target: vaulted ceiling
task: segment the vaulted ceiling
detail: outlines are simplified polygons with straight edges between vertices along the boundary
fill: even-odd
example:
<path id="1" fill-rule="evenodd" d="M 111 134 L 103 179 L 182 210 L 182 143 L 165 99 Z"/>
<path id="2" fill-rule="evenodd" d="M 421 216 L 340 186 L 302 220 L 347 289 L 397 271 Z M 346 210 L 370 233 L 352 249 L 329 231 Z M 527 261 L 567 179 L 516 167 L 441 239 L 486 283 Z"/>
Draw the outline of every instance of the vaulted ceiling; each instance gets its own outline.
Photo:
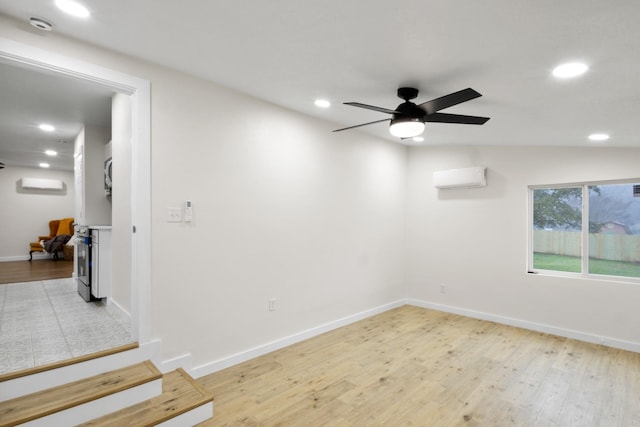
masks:
<path id="1" fill-rule="evenodd" d="M 396 97 L 396 88 L 407 85 L 420 89 L 418 103 L 471 86 L 484 96 L 448 109 L 444 112 L 492 117 L 484 126 L 427 123 L 423 142 L 401 142 L 422 145 L 517 145 L 639 147 L 640 121 L 636 120 L 640 105 L 640 90 L 636 82 L 640 71 L 640 25 L 640 2 L 557 1 L 493 0 L 484 2 L 416 0 L 393 2 L 377 0 L 331 0 L 312 2 L 290 0 L 213 2 L 204 0 L 161 2 L 154 0 L 83 0 L 92 15 L 84 21 L 64 14 L 54 6 L 53 0 L 0 0 L 0 13 L 25 22 L 34 15 L 52 23 L 55 32 L 192 74 L 287 108 L 330 121 L 336 128 L 387 118 L 384 113 L 346 106 L 342 102 L 353 101 L 394 109 L 401 101 Z M 557 64 L 579 60 L 590 66 L 586 74 L 574 79 L 555 79 L 550 72 Z M 362 132 L 399 142 L 389 134 L 387 122 L 345 132 Z M 612 137 L 607 142 L 592 142 L 586 137 L 593 133 L 607 133 Z M 319 97 L 333 103 L 329 109 L 320 109 L 313 104 Z"/>

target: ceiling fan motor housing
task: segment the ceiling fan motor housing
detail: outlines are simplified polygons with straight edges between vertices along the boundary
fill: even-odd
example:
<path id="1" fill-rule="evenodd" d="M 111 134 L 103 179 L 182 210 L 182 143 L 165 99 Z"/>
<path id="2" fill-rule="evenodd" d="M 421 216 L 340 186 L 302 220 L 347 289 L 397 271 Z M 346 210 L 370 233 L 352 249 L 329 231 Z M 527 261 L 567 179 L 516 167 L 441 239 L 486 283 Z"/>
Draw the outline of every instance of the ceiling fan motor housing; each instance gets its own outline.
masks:
<path id="1" fill-rule="evenodd" d="M 400 105 L 394 110 L 398 113 L 392 115 L 394 120 L 400 120 L 409 118 L 414 119 L 423 119 L 427 112 L 409 100 L 414 99 L 418 96 L 419 90 L 411 87 L 400 87 L 397 91 L 398 97 L 406 101 Z"/>
<path id="2" fill-rule="evenodd" d="M 407 87 L 402 87 L 397 89 L 397 96 L 402 99 L 406 101 L 413 99 L 414 99 L 418 96 L 419 90 L 415 88 Z"/>
<path id="3" fill-rule="evenodd" d="M 393 114 L 393 119 L 411 118 L 414 119 L 422 119 L 426 116 L 427 112 L 412 102 L 407 101 L 397 106 L 396 110 L 394 110 L 398 113 Z"/>

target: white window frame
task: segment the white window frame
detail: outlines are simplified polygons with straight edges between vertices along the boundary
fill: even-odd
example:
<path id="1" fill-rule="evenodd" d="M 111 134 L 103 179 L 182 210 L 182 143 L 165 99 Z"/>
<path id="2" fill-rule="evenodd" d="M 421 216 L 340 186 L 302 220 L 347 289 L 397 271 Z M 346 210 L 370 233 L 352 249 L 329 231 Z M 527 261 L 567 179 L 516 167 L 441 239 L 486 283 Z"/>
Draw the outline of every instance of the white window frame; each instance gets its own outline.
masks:
<path id="1" fill-rule="evenodd" d="M 557 184 L 537 185 L 532 185 L 528 186 L 528 200 L 527 204 L 528 210 L 527 225 L 528 229 L 527 258 L 527 273 L 535 275 L 564 277 L 604 281 L 631 283 L 636 283 L 640 284 L 640 278 L 625 276 L 594 274 L 588 272 L 589 260 L 589 188 L 590 186 L 624 184 L 635 184 L 640 183 L 640 178 L 631 178 L 627 179 L 602 181 L 592 181 Z M 556 188 L 582 188 L 582 212 L 581 267 L 581 273 L 552 270 L 538 269 L 534 268 L 534 243 L 533 238 L 534 234 L 533 215 L 534 204 L 533 197 L 535 190 L 546 189 L 553 189 Z"/>

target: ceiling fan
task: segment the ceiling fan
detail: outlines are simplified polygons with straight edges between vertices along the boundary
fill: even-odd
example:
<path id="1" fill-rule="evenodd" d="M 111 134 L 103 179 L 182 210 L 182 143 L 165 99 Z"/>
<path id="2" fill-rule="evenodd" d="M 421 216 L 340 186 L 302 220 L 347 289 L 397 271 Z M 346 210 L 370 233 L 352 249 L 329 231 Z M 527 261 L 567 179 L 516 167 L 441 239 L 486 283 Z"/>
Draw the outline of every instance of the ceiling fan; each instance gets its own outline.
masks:
<path id="1" fill-rule="evenodd" d="M 464 89 L 417 105 L 409 100 L 415 99 L 419 93 L 418 89 L 407 87 L 402 87 L 397 90 L 397 96 L 405 101 L 393 110 L 355 102 L 346 102 L 345 105 L 353 106 L 391 114 L 391 118 L 384 119 L 334 130 L 334 132 L 342 131 L 385 121 L 390 121 L 390 133 L 396 137 L 405 138 L 415 137 L 423 132 L 426 122 L 432 122 L 481 125 L 488 121 L 488 117 L 471 116 L 456 114 L 440 113 L 439 111 L 450 107 L 483 96 L 471 88 Z"/>

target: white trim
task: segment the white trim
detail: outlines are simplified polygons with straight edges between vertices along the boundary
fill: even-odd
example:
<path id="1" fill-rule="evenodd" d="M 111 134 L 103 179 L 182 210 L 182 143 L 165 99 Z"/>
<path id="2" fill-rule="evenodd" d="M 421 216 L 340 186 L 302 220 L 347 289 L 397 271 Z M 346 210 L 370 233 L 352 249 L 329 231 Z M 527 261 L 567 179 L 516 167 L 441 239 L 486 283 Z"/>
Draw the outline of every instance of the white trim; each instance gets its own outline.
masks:
<path id="1" fill-rule="evenodd" d="M 584 186 L 606 185 L 625 184 L 631 184 L 640 182 L 640 176 L 636 177 L 608 180 L 584 181 L 574 182 L 561 183 L 545 184 L 536 184 L 527 186 L 532 189 L 563 188 L 578 188 Z"/>
<path id="2" fill-rule="evenodd" d="M 191 369 L 192 363 L 191 358 L 193 357 L 188 353 L 183 355 L 157 363 L 154 363 L 162 373 L 165 373 L 173 371 L 179 368 L 183 368 L 188 373 Z"/>
<path id="3" fill-rule="evenodd" d="M 107 312 L 113 317 L 115 317 L 118 322 L 125 322 L 131 324 L 131 314 L 120 305 L 117 301 L 112 298 L 106 298 L 102 301 L 107 307 Z"/>
<path id="4" fill-rule="evenodd" d="M 526 208 L 527 206 L 527 228 L 526 265 L 526 269 L 525 273 L 534 273 L 534 258 L 533 254 L 534 240 L 533 215 L 534 195 L 534 189 L 528 186 Z"/>
<path id="5" fill-rule="evenodd" d="M 88 81 L 110 87 L 117 91 L 129 94 L 134 93 L 145 80 L 83 61 L 79 60 L 8 39 L 0 37 L 0 60 L 6 63 L 16 62 L 33 68 L 37 68 Z"/>
<path id="6" fill-rule="evenodd" d="M 640 353 L 640 343 L 622 340 L 610 337 L 600 336 L 581 331 L 557 327 L 545 324 L 518 319 L 457 307 L 420 300 L 414 299 L 409 299 L 408 304 L 420 307 L 464 316 L 478 319 L 492 321 L 497 323 L 554 335 L 578 340 L 630 351 Z"/>
<path id="7" fill-rule="evenodd" d="M 592 274 L 589 272 L 590 252 L 590 230 L 589 191 L 589 186 L 586 185 L 582 187 L 581 199 L 581 220 L 581 255 L 580 253 L 581 261 L 581 276 L 586 278 Z"/>
<path id="8" fill-rule="evenodd" d="M 197 366 L 189 373 L 195 378 L 199 378 L 257 357 L 319 335 L 352 323 L 407 304 L 407 299 L 402 299 L 332 321 L 279 339 L 214 361 L 203 365 Z"/>
<path id="9" fill-rule="evenodd" d="M 132 224 L 136 230 L 131 239 L 132 246 L 131 283 L 132 298 L 133 330 L 138 333 L 137 340 L 141 343 L 151 339 L 151 184 L 151 104 L 150 81 L 144 80 L 137 87 L 137 91 L 131 96 L 132 106 L 132 190 L 131 194 L 132 218 Z"/>
<path id="10" fill-rule="evenodd" d="M 0 62 L 17 62 L 35 68 L 54 72 L 107 86 L 117 91 L 131 96 L 132 106 L 132 222 L 138 231 L 131 237 L 132 255 L 131 289 L 132 293 L 132 336 L 136 341 L 145 342 L 151 339 L 150 315 L 151 287 L 151 269 L 150 252 L 151 248 L 150 181 L 150 81 L 143 79 L 35 47 L 0 37 Z"/>
<path id="11" fill-rule="evenodd" d="M 538 275 L 542 277 L 546 276 L 551 277 L 577 279 L 610 283 L 636 284 L 640 283 L 640 278 L 636 278 L 628 276 L 599 275 L 594 273 L 579 273 L 558 271 L 554 270 L 537 269 L 532 271 L 528 271 L 529 274 Z"/>

